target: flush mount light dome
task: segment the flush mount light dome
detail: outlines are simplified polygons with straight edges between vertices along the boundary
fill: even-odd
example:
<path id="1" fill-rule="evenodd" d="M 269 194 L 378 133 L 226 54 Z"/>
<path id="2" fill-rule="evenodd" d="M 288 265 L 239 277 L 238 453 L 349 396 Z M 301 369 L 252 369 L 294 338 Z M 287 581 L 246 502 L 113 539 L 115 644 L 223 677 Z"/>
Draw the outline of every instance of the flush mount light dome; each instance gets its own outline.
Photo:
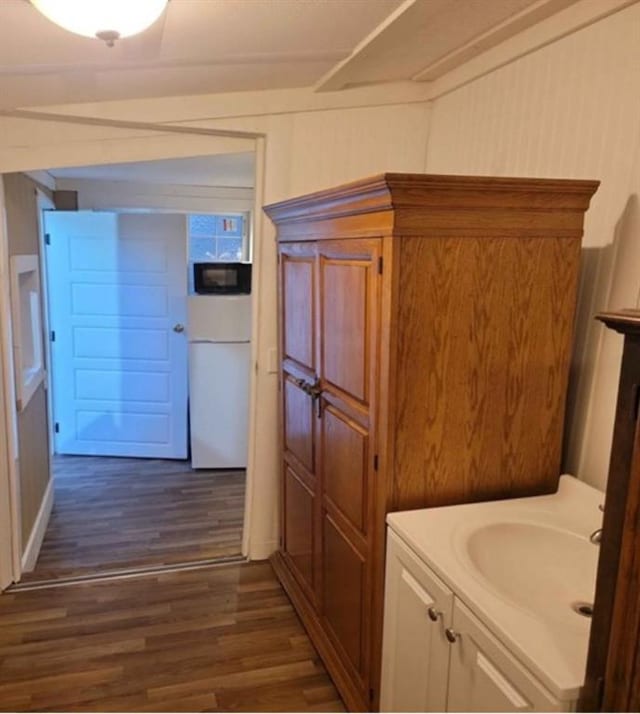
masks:
<path id="1" fill-rule="evenodd" d="M 87 37 L 96 37 L 105 41 L 111 47 L 117 39 L 137 34 L 145 30 L 158 19 L 166 7 L 168 0 L 31 0 L 32 4 L 51 21 L 69 31 Z"/>

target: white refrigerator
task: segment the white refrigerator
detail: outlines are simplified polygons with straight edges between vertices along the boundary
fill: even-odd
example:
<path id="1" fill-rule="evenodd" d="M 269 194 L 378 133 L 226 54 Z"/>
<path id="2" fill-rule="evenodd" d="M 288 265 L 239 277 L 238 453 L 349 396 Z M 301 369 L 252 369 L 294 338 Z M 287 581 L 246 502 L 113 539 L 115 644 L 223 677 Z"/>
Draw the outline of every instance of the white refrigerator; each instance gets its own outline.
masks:
<path id="1" fill-rule="evenodd" d="M 189 400 L 191 459 L 193 468 L 221 469 L 226 468 L 246 468 L 247 460 L 251 333 L 251 297 L 246 295 L 238 296 L 216 296 L 200 295 L 189 298 L 188 313 L 189 357 Z"/>

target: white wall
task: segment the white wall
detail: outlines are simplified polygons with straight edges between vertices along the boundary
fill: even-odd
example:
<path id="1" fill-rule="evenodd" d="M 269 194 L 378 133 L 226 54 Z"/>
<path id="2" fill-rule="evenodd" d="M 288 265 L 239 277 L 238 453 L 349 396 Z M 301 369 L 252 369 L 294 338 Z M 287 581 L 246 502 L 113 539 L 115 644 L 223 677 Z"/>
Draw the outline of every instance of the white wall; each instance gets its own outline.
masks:
<path id="1" fill-rule="evenodd" d="M 585 480 L 604 489 L 607 475 L 622 339 L 592 320 L 598 310 L 637 305 L 640 282 L 640 225 L 638 199 L 640 188 L 640 5 L 636 4 L 478 79 L 434 101 L 425 169 L 431 172 L 600 179 L 602 183 L 587 214 L 583 256 L 583 269 L 569 413 L 566 468 Z"/>
<path id="2" fill-rule="evenodd" d="M 122 121 L 163 121 L 206 129 L 242 131 L 256 136 L 265 153 L 263 181 L 265 203 L 383 171 L 422 171 L 424 166 L 429 112 L 424 87 L 390 85 L 375 89 L 360 89 L 320 96 L 306 90 L 292 90 L 106 103 L 102 105 L 42 109 L 47 112 L 58 111 L 74 117 L 87 116 Z M 0 119 L 0 171 L 34 169 L 163 158 L 213 153 L 219 140 L 212 136 L 172 134 L 117 125 L 106 126 L 84 125 L 74 118 L 57 121 L 32 115 Z M 255 427 L 255 465 L 249 550 L 253 558 L 265 557 L 277 546 L 277 483 L 279 471 L 277 420 L 277 375 L 269 371 L 269 354 L 277 345 L 277 288 L 275 231 L 263 214 L 256 230 L 259 279 L 261 286 L 256 338 L 258 363 L 256 382 L 258 405 Z M 246 139 L 241 139 L 237 150 L 247 150 Z"/>

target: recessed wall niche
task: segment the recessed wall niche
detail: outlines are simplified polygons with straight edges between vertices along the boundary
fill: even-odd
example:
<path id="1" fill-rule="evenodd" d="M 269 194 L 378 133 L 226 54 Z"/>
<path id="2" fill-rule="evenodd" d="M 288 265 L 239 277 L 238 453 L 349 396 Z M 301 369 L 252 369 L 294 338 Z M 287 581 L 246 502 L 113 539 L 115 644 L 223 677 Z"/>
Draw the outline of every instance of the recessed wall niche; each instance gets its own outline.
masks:
<path id="1" fill-rule="evenodd" d="M 38 387 L 44 378 L 43 341 L 42 335 L 40 283 L 38 255 L 16 255 L 11 258 L 11 299 L 13 330 L 14 368 L 16 387 L 16 398 L 18 411 L 24 410 Z"/>

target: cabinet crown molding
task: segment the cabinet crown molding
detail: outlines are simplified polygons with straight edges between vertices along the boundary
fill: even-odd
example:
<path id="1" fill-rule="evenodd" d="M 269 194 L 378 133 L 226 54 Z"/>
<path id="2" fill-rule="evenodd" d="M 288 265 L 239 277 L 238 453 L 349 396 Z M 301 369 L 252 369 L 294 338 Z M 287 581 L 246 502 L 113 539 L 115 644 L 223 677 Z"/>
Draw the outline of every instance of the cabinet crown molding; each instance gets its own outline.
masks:
<path id="1" fill-rule="evenodd" d="M 492 234 L 534 237 L 549 235 L 573 238 L 582 236 L 584 214 L 600 181 L 564 179 L 550 179 L 395 173 L 384 173 L 333 188 L 308 194 L 265 206 L 264 211 L 278 227 L 278 241 L 323 239 L 336 230 L 345 238 L 353 234 L 356 217 L 367 219 L 367 231 L 359 224 L 357 235 L 420 235 L 425 237 L 450 235 L 484 237 L 490 225 Z"/>

